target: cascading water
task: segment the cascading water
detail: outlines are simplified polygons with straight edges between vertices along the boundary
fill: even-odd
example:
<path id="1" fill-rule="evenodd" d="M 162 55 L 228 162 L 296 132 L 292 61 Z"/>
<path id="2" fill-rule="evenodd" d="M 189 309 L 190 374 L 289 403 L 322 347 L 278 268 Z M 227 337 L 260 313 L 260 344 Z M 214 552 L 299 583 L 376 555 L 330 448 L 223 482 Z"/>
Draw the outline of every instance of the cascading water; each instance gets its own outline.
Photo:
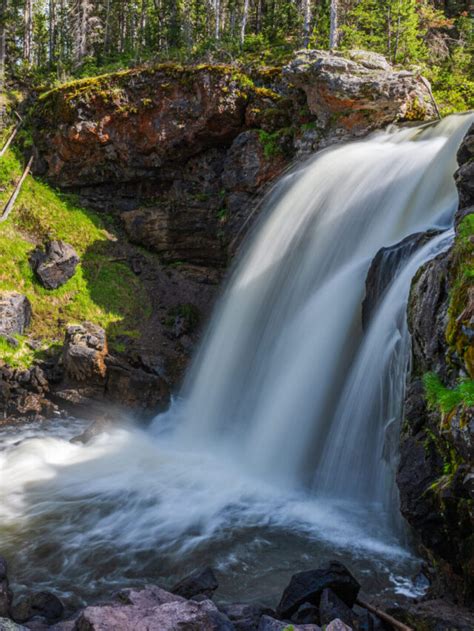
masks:
<path id="1" fill-rule="evenodd" d="M 377 134 L 368 140 L 324 151 L 281 180 L 269 198 L 260 223 L 236 267 L 187 378 L 180 401 L 146 431 L 128 427 L 102 435 L 86 446 L 67 442 L 75 428 L 57 425 L 50 429 L 57 434 L 39 437 L 41 429 L 0 433 L 0 550 L 9 557 L 17 582 L 93 600 L 122 585 L 168 579 L 203 562 L 213 563 L 220 571 L 223 598 L 276 597 L 291 572 L 311 566 L 328 557 L 338 557 L 382 591 L 390 586 L 389 573 L 408 575 L 417 564 L 391 525 L 396 510 L 391 456 L 398 431 L 409 352 L 405 312 L 411 278 L 421 264 L 449 246 L 452 235 L 448 229 L 458 202 L 453 179 L 456 150 L 473 116 L 449 117 L 438 125 Z M 362 334 L 360 318 L 366 273 L 377 250 L 432 226 L 446 231 L 407 257 L 380 300 L 366 333 Z"/>

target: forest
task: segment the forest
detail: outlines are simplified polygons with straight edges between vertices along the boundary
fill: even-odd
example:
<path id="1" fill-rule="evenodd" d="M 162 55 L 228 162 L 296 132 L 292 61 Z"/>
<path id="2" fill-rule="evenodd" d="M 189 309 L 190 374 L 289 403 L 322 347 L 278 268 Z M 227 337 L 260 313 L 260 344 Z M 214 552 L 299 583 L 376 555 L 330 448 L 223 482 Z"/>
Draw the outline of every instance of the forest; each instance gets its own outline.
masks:
<path id="1" fill-rule="evenodd" d="M 383 53 L 391 63 L 417 67 L 432 83 L 435 94 L 446 112 L 470 109 L 474 100 L 473 26 L 474 10 L 469 0 L 1 0 L 0 47 L 0 72 L 13 80 L 52 85 L 63 82 L 70 77 L 83 77 L 159 60 L 196 61 L 205 59 L 224 62 L 277 64 L 286 61 L 296 48 L 330 49 L 362 49 Z"/>

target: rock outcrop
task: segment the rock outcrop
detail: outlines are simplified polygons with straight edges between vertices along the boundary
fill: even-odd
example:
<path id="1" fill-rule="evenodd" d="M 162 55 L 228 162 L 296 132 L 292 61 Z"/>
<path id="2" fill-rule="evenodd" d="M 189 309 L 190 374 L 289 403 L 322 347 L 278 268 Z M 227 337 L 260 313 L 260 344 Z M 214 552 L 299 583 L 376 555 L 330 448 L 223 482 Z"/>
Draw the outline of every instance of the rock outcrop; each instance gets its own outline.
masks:
<path id="1" fill-rule="evenodd" d="M 146 415 L 153 415 L 165 409 L 169 402 L 170 393 L 168 385 L 157 369 L 143 362 L 138 363 L 126 358 L 109 353 L 105 329 L 88 322 L 84 323 L 67 327 L 62 355 L 58 364 L 58 377 L 52 393 L 54 400 L 74 412 L 84 412 L 89 407 L 95 412 L 104 404 L 114 403 L 119 407 L 132 409 Z"/>
<path id="2" fill-rule="evenodd" d="M 471 396 L 462 394 L 472 388 L 474 373 L 474 287 L 472 277 L 474 246 L 472 170 L 474 150 L 474 126 L 472 126 L 458 153 L 459 168 L 455 176 L 460 192 L 460 209 L 457 216 L 457 231 L 455 243 L 450 251 L 440 255 L 422 267 L 413 280 L 409 303 L 408 320 L 413 342 L 413 364 L 405 401 L 405 420 L 402 432 L 400 461 L 397 480 L 400 493 L 402 513 L 418 535 L 423 551 L 433 567 L 433 593 L 441 595 L 448 593 L 458 602 L 474 604 L 474 457 L 474 409 Z"/>
<path id="3" fill-rule="evenodd" d="M 411 73 L 395 72 L 382 56 L 356 51 L 344 56 L 316 51 L 303 51 L 285 68 L 253 70 L 249 75 L 235 66 L 215 65 L 184 66 L 165 64 L 75 82 L 42 95 L 36 115 L 35 144 L 38 149 L 36 168 L 57 186 L 77 191 L 92 207 L 118 216 L 130 240 L 158 252 L 162 260 L 223 268 L 254 207 L 265 188 L 290 162 L 294 156 L 344 138 L 359 136 L 398 120 L 424 120 L 433 114 L 427 85 Z"/>
<path id="4" fill-rule="evenodd" d="M 283 71 L 291 82 L 305 91 L 309 108 L 324 127 L 336 127 L 356 135 L 365 134 L 369 131 L 399 120 L 419 120 L 425 117 L 433 117 L 435 112 L 429 89 L 426 83 L 412 72 L 395 70 L 381 54 L 364 51 L 350 50 L 347 54 L 316 50 L 304 50 L 297 53 L 296 57 Z"/>

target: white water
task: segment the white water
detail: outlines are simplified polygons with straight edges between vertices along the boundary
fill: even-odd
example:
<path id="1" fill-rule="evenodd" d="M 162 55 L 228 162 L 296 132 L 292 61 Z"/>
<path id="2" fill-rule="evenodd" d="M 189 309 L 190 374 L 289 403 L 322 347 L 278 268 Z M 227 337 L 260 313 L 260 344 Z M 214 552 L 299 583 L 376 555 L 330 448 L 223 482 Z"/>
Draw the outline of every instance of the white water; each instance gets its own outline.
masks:
<path id="1" fill-rule="evenodd" d="M 382 300 L 365 337 L 361 334 L 360 317 L 365 278 L 370 262 L 380 247 L 396 243 L 409 234 L 433 227 L 449 228 L 458 200 L 452 177 L 457 148 L 473 117 L 450 117 L 437 126 L 380 134 L 368 140 L 324 152 L 281 181 L 268 201 L 260 225 L 236 267 L 184 386 L 182 401 L 145 432 L 129 427 L 100 436 L 87 446 L 68 443 L 68 429 L 60 428 L 56 437 L 38 437 L 5 435 L 0 453 L 0 549 L 11 558 L 17 582 L 93 598 L 105 594 L 114 587 L 155 578 L 166 580 L 205 561 L 221 569 L 224 595 L 248 599 L 257 591 L 277 595 L 292 572 L 335 556 L 348 563 L 367 584 L 374 580 L 380 590 L 403 583 L 416 564 L 392 527 L 394 483 L 387 436 L 396 441 L 409 349 L 405 310 L 410 280 L 421 263 L 449 245 L 449 232 L 433 240 L 409 259 Z"/>

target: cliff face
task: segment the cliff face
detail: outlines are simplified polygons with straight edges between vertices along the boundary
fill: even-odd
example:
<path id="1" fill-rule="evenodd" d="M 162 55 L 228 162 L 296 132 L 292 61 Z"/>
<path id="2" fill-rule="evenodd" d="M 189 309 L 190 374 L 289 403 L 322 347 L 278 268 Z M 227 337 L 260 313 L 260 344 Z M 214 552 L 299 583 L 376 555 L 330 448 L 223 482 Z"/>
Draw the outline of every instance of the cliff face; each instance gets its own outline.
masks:
<path id="1" fill-rule="evenodd" d="M 318 51 L 303 51 L 286 68 L 263 68 L 247 74 L 229 65 L 185 67 L 167 64 L 75 82 L 43 95 L 37 108 L 35 142 L 38 149 L 37 169 L 58 187 L 76 190 L 93 208 L 117 215 L 130 240 L 157 252 L 164 261 L 224 268 L 258 198 L 269 184 L 295 157 L 338 140 L 359 136 L 398 120 L 423 120 L 432 116 L 432 105 L 426 85 L 412 74 L 395 72 L 382 56 L 357 51 L 347 58 Z"/>
<path id="2" fill-rule="evenodd" d="M 434 591 L 450 591 L 454 597 L 471 605 L 474 601 L 474 310 L 474 126 L 472 126 L 458 153 L 459 168 L 455 176 L 460 194 L 460 209 L 457 215 L 456 238 L 452 249 L 424 265 L 413 280 L 410 297 L 408 317 L 413 343 L 413 367 L 407 390 L 398 479 L 402 513 L 419 536 L 426 555 L 438 570 L 434 585 Z"/>

